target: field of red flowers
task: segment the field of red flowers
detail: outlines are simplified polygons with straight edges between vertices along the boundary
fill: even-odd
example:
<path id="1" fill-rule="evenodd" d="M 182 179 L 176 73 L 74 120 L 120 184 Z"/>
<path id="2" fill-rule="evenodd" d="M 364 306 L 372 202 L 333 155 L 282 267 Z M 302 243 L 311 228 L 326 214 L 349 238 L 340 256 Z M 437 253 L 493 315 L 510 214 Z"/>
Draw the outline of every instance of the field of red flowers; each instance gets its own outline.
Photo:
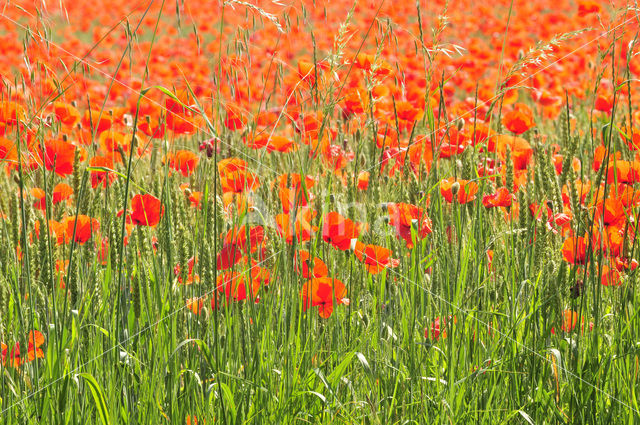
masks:
<path id="1" fill-rule="evenodd" d="M 41 2 L 6 2 L 0 12 L 0 399 L 1 424 L 227 424 L 634 423 L 640 420 L 640 304 L 637 243 L 640 171 L 640 10 L 632 3 L 592 0 L 455 2 L 231 0 L 199 3 L 181 0 Z"/>

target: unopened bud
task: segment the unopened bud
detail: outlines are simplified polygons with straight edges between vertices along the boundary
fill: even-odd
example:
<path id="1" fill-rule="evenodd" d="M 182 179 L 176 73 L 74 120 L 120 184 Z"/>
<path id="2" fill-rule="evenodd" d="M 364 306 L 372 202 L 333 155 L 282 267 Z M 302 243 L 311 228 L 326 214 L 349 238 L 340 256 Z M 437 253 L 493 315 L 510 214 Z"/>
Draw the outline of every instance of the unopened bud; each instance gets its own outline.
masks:
<path id="1" fill-rule="evenodd" d="M 460 183 L 457 181 L 451 185 L 451 191 L 453 195 L 456 195 L 458 192 L 460 188 Z"/>

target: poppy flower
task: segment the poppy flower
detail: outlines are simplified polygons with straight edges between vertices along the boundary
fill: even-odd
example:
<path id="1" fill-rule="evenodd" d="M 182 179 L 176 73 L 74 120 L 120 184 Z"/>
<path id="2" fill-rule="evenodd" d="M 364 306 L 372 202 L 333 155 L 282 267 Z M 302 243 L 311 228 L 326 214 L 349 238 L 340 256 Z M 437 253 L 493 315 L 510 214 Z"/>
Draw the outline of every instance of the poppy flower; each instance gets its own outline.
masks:
<path id="1" fill-rule="evenodd" d="M 242 111 L 238 106 L 229 103 L 226 107 L 226 117 L 224 123 L 227 128 L 231 130 L 238 130 L 244 128 L 247 122 L 247 120 Z"/>
<path id="2" fill-rule="evenodd" d="M 416 231 L 415 234 L 418 238 L 422 239 L 432 232 L 431 221 L 424 212 L 423 209 L 414 205 L 405 203 L 388 203 L 383 205 L 387 210 L 389 218 L 389 224 L 396 229 L 398 237 L 405 240 L 407 248 L 412 249 L 414 244 L 412 230 L 413 227 Z"/>
<path id="3" fill-rule="evenodd" d="M 183 279 L 182 272 L 182 264 L 177 264 L 174 268 L 174 273 L 177 277 L 179 283 L 189 285 L 194 282 L 199 282 L 200 280 L 199 275 L 193 273 L 193 270 L 196 263 L 196 257 L 192 257 L 187 260 L 187 264 L 188 270 L 186 276 L 186 283 Z"/>
<path id="4" fill-rule="evenodd" d="M 523 104 L 516 104 L 514 109 L 508 112 L 503 116 L 502 121 L 503 125 L 510 131 L 518 135 L 522 134 L 534 126 L 535 124 L 533 117 L 533 113 L 527 105 Z"/>
<path id="5" fill-rule="evenodd" d="M 53 171 L 60 176 L 64 177 L 73 173 L 73 163 L 74 165 L 76 147 L 71 143 L 61 140 L 50 140 L 45 143 L 45 148 L 43 156 L 44 164 L 47 170 Z"/>
<path id="6" fill-rule="evenodd" d="M 248 296 L 252 299 L 256 299 L 258 291 L 260 287 L 260 281 L 251 279 L 251 284 L 248 288 L 246 284 L 246 279 L 243 273 L 241 273 L 230 271 L 217 275 L 216 287 L 218 291 L 225 294 L 227 301 L 228 301 L 232 298 L 237 301 L 244 301 Z"/>
<path id="7" fill-rule="evenodd" d="M 255 253 L 260 247 L 264 248 L 265 236 L 265 232 L 263 226 L 255 226 L 247 227 L 244 225 L 239 228 L 235 227 L 229 230 L 225 235 L 224 242 L 227 245 L 235 245 L 247 255 L 249 251 Z"/>
<path id="8" fill-rule="evenodd" d="M 489 152 L 497 152 L 502 160 L 505 161 L 507 154 L 507 148 L 509 148 L 515 171 L 516 170 L 522 170 L 526 169 L 533 155 L 533 149 L 527 140 L 521 137 L 505 135 L 495 135 L 488 139 L 487 148 Z"/>
<path id="9" fill-rule="evenodd" d="M 454 200 L 460 204 L 464 204 L 470 202 L 475 199 L 475 196 L 478 190 L 478 185 L 474 182 L 462 179 L 456 179 L 453 177 L 443 180 L 440 184 L 440 193 L 448 203 L 452 203 Z"/>
<path id="10" fill-rule="evenodd" d="M 74 238 L 73 240 L 77 243 L 81 245 L 87 242 L 100 228 L 99 221 L 95 218 L 84 215 L 78 215 L 77 218 L 74 216 L 70 216 L 63 219 L 61 224 L 63 225 L 69 238 Z M 74 230 L 75 232 L 75 238 L 74 236 Z"/>
<path id="11" fill-rule="evenodd" d="M 52 204 L 56 205 L 65 200 L 69 199 L 73 192 L 72 187 L 65 183 L 60 183 L 54 187 L 52 195 Z M 46 198 L 44 190 L 37 188 L 33 188 L 31 191 L 32 196 L 36 199 L 34 203 L 34 207 L 41 210 L 45 210 L 46 202 Z"/>
<path id="12" fill-rule="evenodd" d="M 319 277 L 310 280 L 304 284 L 300 292 L 303 304 L 303 311 L 306 312 L 309 307 L 319 307 L 319 315 L 323 318 L 329 318 L 334 310 L 334 300 L 336 304 L 347 304 L 350 302 L 346 298 L 346 289 L 343 283 L 339 280 L 328 277 Z"/>
<path id="13" fill-rule="evenodd" d="M 366 191 L 369 185 L 370 173 L 367 171 L 363 171 L 359 173 L 357 181 L 357 186 L 359 190 Z"/>
<path id="14" fill-rule="evenodd" d="M 205 297 L 195 297 L 191 298 L 186 299 L 186 306 L 193 314 L 198 315 L 201 313 L 203 306 L 204 308 L 204 303 L 206 299 Z M 195 423 L 197 424 L 197 419 Z"/>
<path id="15" fill-rule="evenodd" d="M 132 198 L 131 205 L 132 211 L 129 218 L 132 223 L 136 225 L 150 226 L 152 227 L 158 224 L 164 212 L 164 207 L 159 199 L 149 194 L 143 195 L 136 195 Z"/>
<path id="16" fill-rule="evenodd" d="M 242 252 L 236 245 L 232 244 L 225 244 L 220 251 L 217 256 L 216 261 L 216 266 L 218 270 L 225 270 L 230 268 L 237 264 L 242 257 Z"/>
<path id="17" fill-rule="evenodd" d="M 44 335 L 40 331 L 34 330 L 27 335 L 28 341 L 27 358 L 21 358 L 20 347 L 20 343 L 17 342 L 8 356 L 7 353 L 8 348 L 5 343 L 1 343 L 1 348 L 2 366 L 6 365 L 6 361 L 9 360 L 9 364 L 14 367 L 18 367 L 37 358 L 44 358 L 44 350 L 41 348 L 45 341 Z"/>
<path id="18" fill-rule="evenodd" d="M 220 181 L 223 192 L 241 193 L 247 190 L 255 190 L 259 185 L 259 178 L 254 174 L 248 170 L 247 163 L 243 160 L 236 158 L 227 158 L 219 162 L 217 166 L 220 177 Z"/>
<path id="19" fill-rule="evenodd" d="M 495 194 L 485 195 L 482 200 L 483 205 L 487 208 L 498 207 L 506 207 L 511 206 L 514 197 L 506 187 L 502 187 L 497 190 Z"/>
<path id="20" fill-rule="evenodd" d="M 169 155 L 170 161 L 170 167 L 176 170 L 181 172 L 184 177 L 189 177 L 195 170 L 197 166 L 199 161 L 199 157 L 194 153 L 188 150 L 181 150 Z"/>
<path id="21" fill-rule="evenodd" d="M 604 225 L 612 225 L 618 223 L 621 219 L 624 220 L 625 216 L 625 212 L 624 205 L 620 199 L 614 198 L 608 198 L 598 205 L 595 218 L 597 220 L 602 220 Z"/>
<path id="22" fill-rule="evenodd" d="M 369 273 L 374 274 L 380 273 L 388 267 L 393 268 L 397 267 L 399 264 L 399 260 L 390 258 L 392 252 L 388 249 L 380 246 L 370 244 L 366 245 L 358 241 L 355 242 L 354 253 L 359 260 L 364 263 Z"/>
<path id="23" fill-rule="evenodd" d="M 344 251 L 350 248 L 351 244 L 351 240 L 356 239 L 360 233 L 358 228 L 354 222 L 347 218 L 342 217 L 338 212 L 331 212 L 324 216 L 323 223 L 322 235 L 325 242 L 329 243 L 338 249 Z"/>
<path id="24" fill-rule="evenodd" d="M 429 328 L 425 328 L 425 338 L 431 337 L 436 343 L 441 337 L 446 339 L 447 333 L 446 327 L 451 325 L 451 321 L 454 324 L 458 322 L 456 316 L 449 316 L 448 318 L 440 317 L 435 318 L 433 322 Z"/>
<path id="25" fill-rule="evenodd" d="M 587 250 L 587 242 L 584 237 L 568 237 L 564 242 L 562 248 L 562 253 L 564 260 L 571 264 L 585 264 L 586 260 Z"/>
<path id="26" fill-rule="evenodd" d="M 618 286 L 622 285 L 622 279 L 621 274 L 616 268 L 612 268 L 607 265 L 603 265 L 601 273 L 601 284 L 604 286 Z"/>
<path id="27" fill-rule="evenodd" d="M 161 139 L 164 137 L 166 125 L 163 124 L 159 121 L 147 115 L 144 120 L 138 123 L 138 128 L 142 133 L 151 138 Z"/>
<path id="28" fill-rule="evenodd" d="M 14 125 L 25 118 L 25 113 L 24 109 L 18 102 L 14 101 L 0 101 L 0 123 L 3 123 L 7 125 Z"/>
<path id="29" fill-rule="evenodd" d="M 94 110 L 88 109 L 83 116 L 82 123 L 84 127 L 89 128 L 98 133 L 102 132 L 106 130 L 110 129 L 113 123 L 113 116 L 107 111 Z"/>
<path id="30" fill-rule="evenodd" d="M 91 178 L 91 184 L 93 189 L 95 189 L 101 185 L 104 189 L 114 181 L 116 177 L 115 173 L 99 170 L 91 170 L 90 174 Z M 89 166 L 97 168 L 104 168 L 113 169 L 113 161 L 110 157 L 106 156 L 93 156 L 89 161 Z"/>
<path id="31" fill-rule="evenodd" d="M 283 213 L 289 213 L 293 209 L 299 207 L 305 207 L 309 205 L 309 203 L 313 201 L 314 197 L 310 192 L 306 192 L 299 187 L 298 189 L 281 188 L 277 191 L 281 202 Z"/>
<path id="32" fill-rule="evenodd" d="M 299 250 L 295 256 L 295 264 L 296 272 L 302 275 L 303 278 L 315 278 L 328 276 L 328 269 L 325 263 L 319 258 L 315 256 L 311 262 L 311 256 L 309 252 L 305 250 Z"/>
<path id="33" fill-rule="evenodd" d="M 17 148 L 14 142 L 10 141 L 10 140 L 0 136 L 0 163 L 5 163 L 9 166 L 17 163 L 18 156 L 17 153 Z"/>
<path id="34" fill-rule="evenodd" d="M 319 228 L 311 223 L 317 214 L 317 212 L 311 208 L 307 207 L 302 207 L 298 209 L 296 216 L 289 214 L 278 214 L 275 218 L 277 233 L 289 244 L 293 244 L 294 236 L 298 243 L 309 241 L 313 233 L 317 231 Z"/>
<path id="35" fill-rule="evenodd" d="M 578 0 L 578 17 L 584 17 L 590 14 L 597 14 L 601 12 L 601 7 L 599 3 L 593 0 Z"/>
<path id="36" fill-rule="evenodd" d="M 70 104 L 58 101 L 53 104 L 54 109 L 54 113 L 56 117 L 61 123 L 69 128 L 71 128 L 77 124 L 81 120 L 81 115 L 77 108 Z"/>

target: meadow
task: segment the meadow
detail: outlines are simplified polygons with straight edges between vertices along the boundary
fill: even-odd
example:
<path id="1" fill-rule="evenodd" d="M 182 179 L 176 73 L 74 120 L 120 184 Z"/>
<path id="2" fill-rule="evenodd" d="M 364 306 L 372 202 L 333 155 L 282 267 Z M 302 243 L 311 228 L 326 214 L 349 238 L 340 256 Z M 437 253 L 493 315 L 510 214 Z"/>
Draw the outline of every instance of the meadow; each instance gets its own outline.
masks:
<path id="1" fill-rule="evenodd" d="M 640 422 L 640 307 L 636 213 L 640 206 L 640 80 L 639 11 L 635 4 L 601 0 L 423 1 L 232 0 L 208 2 L 175 1 L 20 1 L 4 3 L 0 20 L 0 424 L 547 424 L 634 424 Z"/>

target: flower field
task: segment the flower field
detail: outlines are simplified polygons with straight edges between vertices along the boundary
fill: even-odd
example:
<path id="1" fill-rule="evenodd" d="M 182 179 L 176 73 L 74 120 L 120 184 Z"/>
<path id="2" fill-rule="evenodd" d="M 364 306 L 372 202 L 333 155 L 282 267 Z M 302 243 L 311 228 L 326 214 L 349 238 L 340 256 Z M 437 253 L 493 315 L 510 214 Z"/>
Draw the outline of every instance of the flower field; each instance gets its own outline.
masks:
<path id="1" fill-rule="evenodd" d="M 0 13 L 0 424 L 546 424 L 633 424 L 640 421 L 640 299 L 638 284 L 640 185 L 640 10 L 631 3 L 592 0 L 453 2 L 259 0 L 200 2 L 185 0 L 7 2 Z"/>

